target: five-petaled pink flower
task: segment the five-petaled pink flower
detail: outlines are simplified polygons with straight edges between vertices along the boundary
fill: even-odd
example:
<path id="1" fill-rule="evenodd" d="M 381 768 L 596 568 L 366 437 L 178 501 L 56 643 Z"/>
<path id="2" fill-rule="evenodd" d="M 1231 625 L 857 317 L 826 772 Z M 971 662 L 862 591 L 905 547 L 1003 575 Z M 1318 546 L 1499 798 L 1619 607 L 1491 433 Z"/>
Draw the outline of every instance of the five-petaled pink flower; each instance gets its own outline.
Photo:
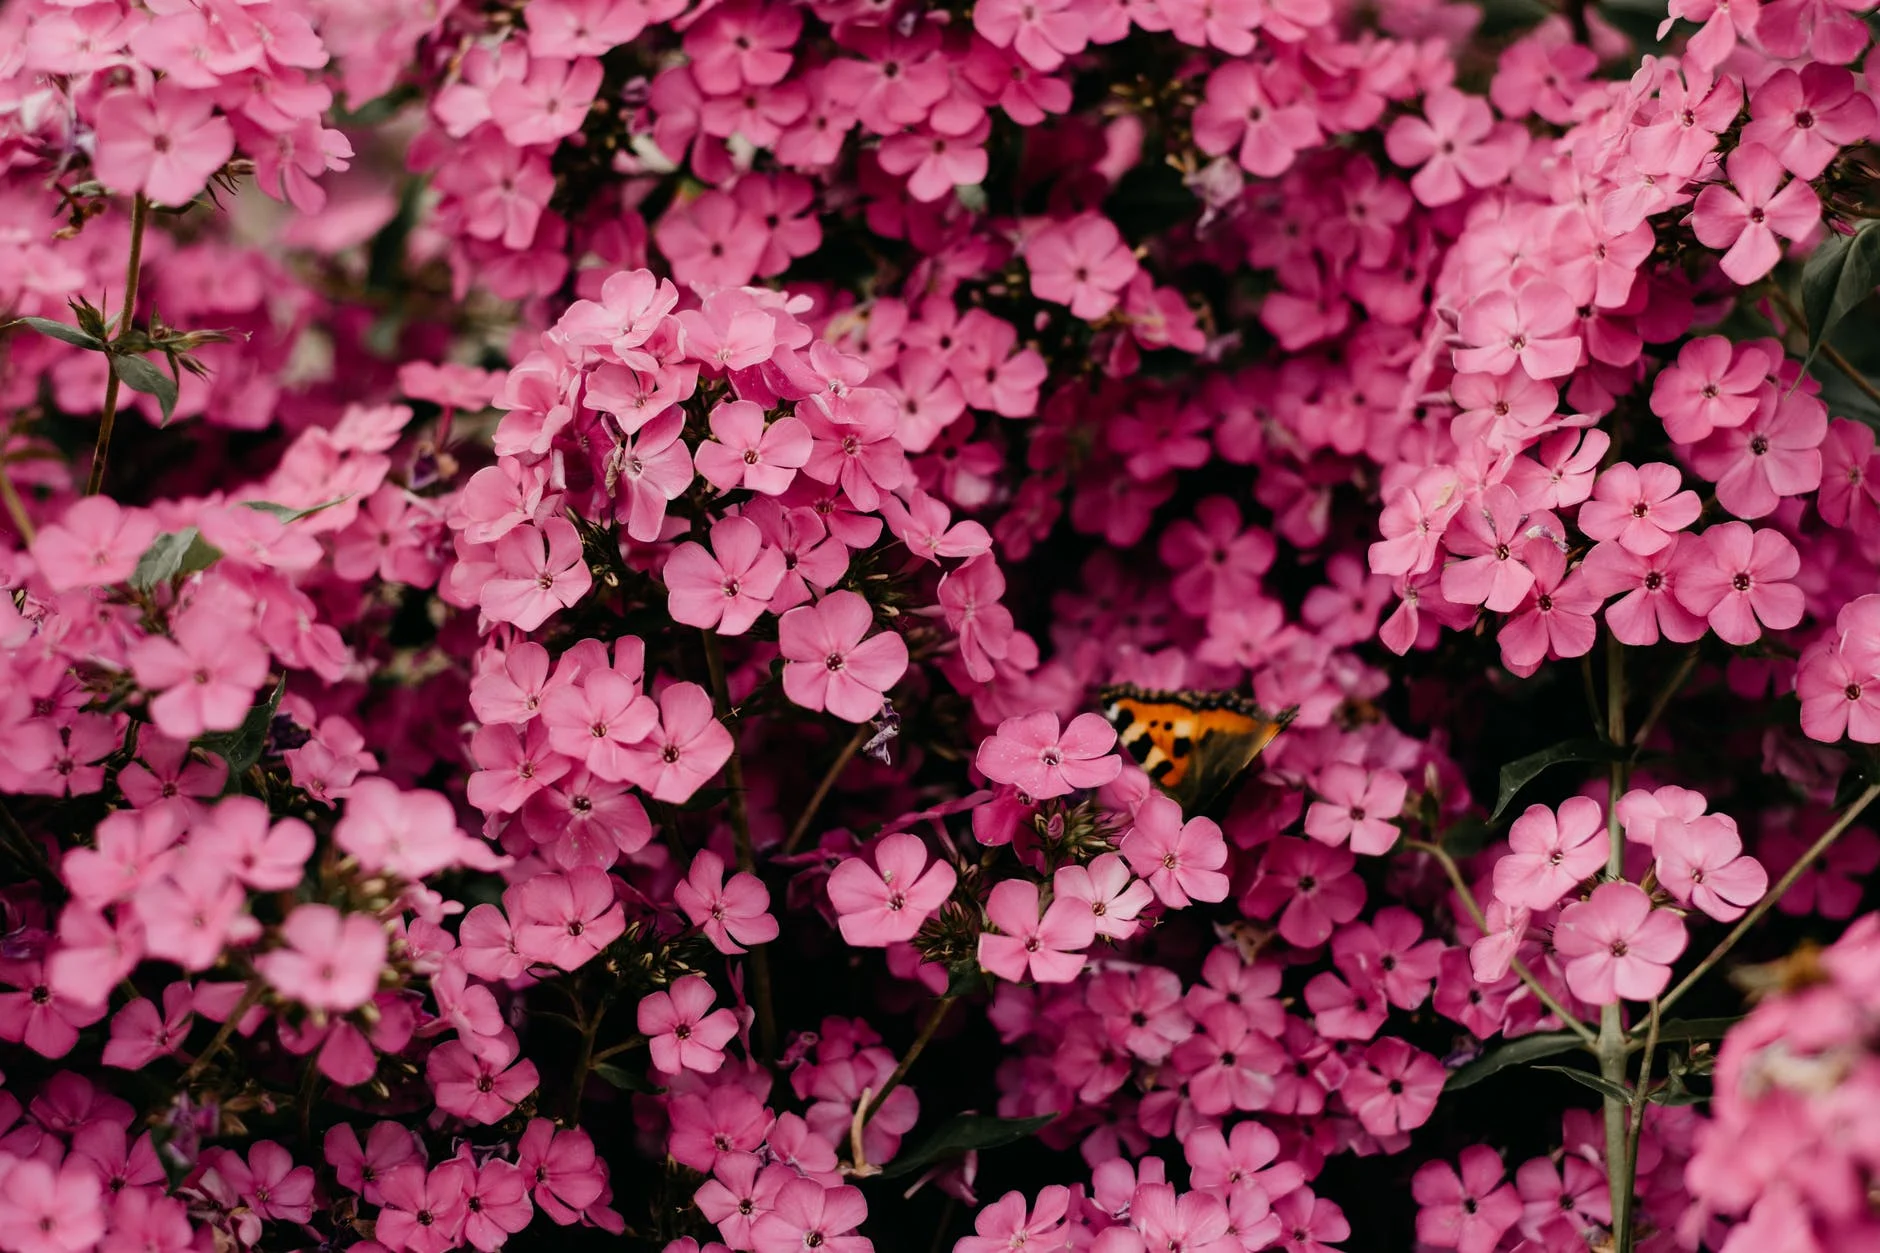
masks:
<path id="1" fill-rule="evenodd" d="M 994 735 L 981 742 L 976 759 L 979 770 L 994 782 L 1013 785 L 1036 800 L 1049 799 L 1083 789 L 1100 787 L 1119 777 L 1122 767 L 1121 758 L 1113 754 L 1117 733 L 1099 714 L 1082 713 L 1060 732 L 1058 717 L 1047 710 L 1005 719 Z"/>
<path id="2" fill-rule="evenodd" d="M 1554 947 L 1564 962 L 1568 987 L 1578 999 L 1594 1005 L 1612 1004 L 1622 999 L 1645 1001 L 1660 995 L 1670 979 L 1670 965 L 1682 952 L 1688 939 L 1683 925 L 1674 912 L 1653 909 L 1651 899 L 1637 886 L 1628 882 L 1607 882 L 1597 886 L 1587 900 L 1571 903 L 1562 910 L 1554 929 Z"/>
<path id="3" fill-rule="evenodd" d="M 674 981 L 669 990 L 652 992 L 640 1001 L 637 1013 L 638 1030 L 648 1038 L 653 1065 L 660 1072 L 674 1076 L 684 1069 L 707 1074 L 718 1072 L 725 1060 L 723 1047 L 737 1032 L 737 1016 L 730 1008 L 711 1009 L 716 995 L 708 982 L 698 975 L 689 975 Z"/>
<path id="4" fill-rule="evenodd" d="M 1146 797 L 1136 811 L 1134 824 L 1122 837 L 1117 846 L 1136 874 L 1146 880 L 1158 899 L 1171 908 L 1183 908 L 1195 900 L 1214 902 L 1225 900 L 1230 882 L 1222 869 L 1227 859 L 1227 847 L 1219 825 L 1206 816 L 1184 820 L 1180 804 L 1159 792 Z"/>
<path id="5" fill-rule="evenodd" d="M 763 944 L 775 939 L 780 931 L 778 921 L 769 913 L 770 893 L 758 876 L 740 871 L 726 880 L 724 860 L 708 848 L 695 855 L 686 877 L 673 886 L 674 901 L 720 952 L 733 956 L 747 951 L 743 946 Z"/>
<path id="6" fill-rule="evenodd" d="M 281 927 L 280 935 L 286 946 L 272 950 L 256 958 L 256 967 L 276 991 L 311 1008 L 344 1014 L 367 1003 L 376 993 L 389 948 L 384 924 L 364 914 L 344 914 L 330 906 L 315 903 L 296 906 Z"/>
<path id="7" fill-rule="evenodd" d="M 1719 265 L 1724 273 L 1740 285 L 1752 285 L 1774 268 L 1782 253 L 1776 235 L 1795 241 L 1805 239 L 1820 223 L 1821 207 L 1811 185 L 1799 178 L 1783 183 L 1783 167 L 1775 154 L 1759 144 L 1745 143 L 1734 150 L 1725 163 L 1731 186 L 1713 183 L 1699 191 L 1690 221 L 1698 240 L 1710 248 L 1727 249 Z"/>
<path id="8" fill-rule="evenodd" d="M 1577 796 L 1562 802 L 1557 813 L 1544 805 L 1531 805 L 1513 824 L 1508 835 L 1512 852 L 1495 863 L 1494 896 L 1511 906 L 1537 911 L 1550 908 L 1576 885 L 1605 867 L 1611 844 L 1601 806 L 1587 797 Z"/>
<path id="9" fill-rule="evenodd" d="M 907 644 L 897 632 L 887 629 L 865 639 L 873 623 L 873 613 L 865 599 L 857 593 L 841 590 L 830 593 L 814 606 L 800 606 L 783 615 L 779 623 L 779 648 L 785 660 L 782 677 L 784 693 L 796 704 L 810 710 L 823 710 L 855 724 L 869 721 L 881 711 L 885 692 L 901 679 L 908 666 Z"/>
<path id="10" fill-rule="evenodd" d="M 783 552 L 766 544 L 761 529 L 744 517 L 726 517 L 715 522 L 711 529 L 711 552 L 698 543 L 683 543 L 673 550 L 661 574 L 669 591 L 668 608 L 673 620 L 687 625 L 712 629 L 723 635 L 743 635 L 764 611 L 786 572 Z"/>
<path id="11" fill-rule="evenodd" d="M 1055 899 L 1040 913 L 1039 885 L 1024 879 L 1006 879 L 993 886 L 986 907 L 988 921 L 997 931 L 988 930 L 980 934 L 978 952 L 981 967 L 1002 978 L 1016 983 L 1028 975 L 1039 983 L 1069 983 L 1084 968 L 1084 951 L 1094 941 L 1096 933 L 1091 913 L 1077 902 Z"/>
<path id="12" fill-rule="evenodd" d="M 912 939 L 926 919 L 946 901 L 958 880 L 954 868 L 942 859 L 929 864 L 926 846 L 918 836 L 898 832 L 881 838 L 867 856 L 846 858 L 829 876 L 827 892 L 838 916 L 838 925 L 845 942 L 858 947 L 882 947 Z"/>

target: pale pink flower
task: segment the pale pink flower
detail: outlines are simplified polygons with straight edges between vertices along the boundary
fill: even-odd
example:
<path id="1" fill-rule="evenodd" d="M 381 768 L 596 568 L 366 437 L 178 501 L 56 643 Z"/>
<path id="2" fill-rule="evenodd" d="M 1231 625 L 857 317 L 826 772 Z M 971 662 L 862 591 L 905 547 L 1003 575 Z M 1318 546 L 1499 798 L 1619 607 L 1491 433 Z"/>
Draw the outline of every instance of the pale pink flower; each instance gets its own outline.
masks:
<path id="1" fill-rule="evenodd" d="M 794 703 L 809 710 L 824 710 L 849 722 L 864 723 L 880 713 L 886 691 L 898 682 L 908 667 L 908 646 L 897 632 L 887 629 L 865 639 L 875 619 L 866 599 L 852 591 L 833 591 L 813 606 L 800 606 L 783 615 L 779 623 L 779 647 L 785 661 L 782 677 L 784 692 Z"/>
<path id="2" fill-rule="evenodd" d="M 685 1070 L 708 1074 L 717 1072 L 725 1061 L 723 1047 L 738 1033 L 737 1016 L 730 1008 L 711 1009 L 715 995 L 709 983 L 701 976 L 691 975 L 676 980 L 667 991 L 656 991 L 641 999 L 637 1012 L 638 1031 L 647 1037 L 654 1067 L 664 1074 L 675 1075 Z"/>
<path id="3" fill-rule="evenodd" d="M 1029 976 L 1039 983 L 1066 983 L 1075 979 L 1085 964 L 1084 950 L 1093 942 L 1096 934 L 1092 914 L 1077 901 L 1055 900 L 1040 914 L 1039 886 L 1029 880 L 1007 879 L 993 886 L 986 908 L 988 922 L 999 930 L 982 932 L 979 941 L 980 966 L 1006 980 L 1016 982 Z"/>
<path id="4" fill-rule="evenodd" d="M 979 770 L 990 780 L 1015 786 L 1037 801 L 1065 795 L 1080 789 L 1101 787 L 1119 776 L 1122 766 L 1121 758 L 1113 753 L 1117 733 L 1099 714 L 1081 714 L 1060 732 L 1057 716 L 1047 710 L 1005 719 L 995 734 L 980 743 L 976 760 Z"/>
<path id="5" fill-rule="evenodd" d="M 263 954 L 254 961 L 257 969 L 276 991 L 313 1009 L 345 1014 L 369 1002 L 376 993 L 389 948 L 384 924 L 364 914 L 345 914 L 324 904 L 303 904 L 294 908 L 279 931 L 285 946 Z"/>
<path id="6" fill-rule="evenodd" d="M 848 857 L 830 874 L 827 889 L 844 940 L 855 947 L 883 947 L 912 939 L 924 922 L 949 898 L 958 879 L 953 866 L 938 858 L 929 865 L 926 844 L 913 834 L 897 833 L 881 838 L 867 856 Z"/>
<path id="7" fill-rule="evenodd" d="M 1683 952 L 1687 937 L 1682 923 L 1673 912 L 1653 909 L 1650 898 L 1637 886 L 1626 882 L 1607 882 L 1596 887 L 1588 900 L 1571 903 L 1563 909 L 1554 930 L 1554 947 L 1564 962 L 1567 985 L 1578 999 L 1594 1005 L 1612 1004 L 1622 999 L 1645 1001 L 1660 995 L 1670 980 L 1670 964 Z"/>

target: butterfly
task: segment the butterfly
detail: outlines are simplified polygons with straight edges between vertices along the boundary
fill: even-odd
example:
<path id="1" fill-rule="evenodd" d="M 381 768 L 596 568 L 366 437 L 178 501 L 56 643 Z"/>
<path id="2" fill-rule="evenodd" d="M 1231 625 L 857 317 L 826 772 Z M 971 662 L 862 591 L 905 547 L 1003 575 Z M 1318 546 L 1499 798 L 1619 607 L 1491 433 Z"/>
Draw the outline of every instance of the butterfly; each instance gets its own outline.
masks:
<path id="1" fill-rule="evenodd" d="M 1296 707 L 1270 715 L 1242 694 L 1222 691 L 1158 691 L 1123 685 L 1099 690 L 1104 715 L 1116 729 L 1122 746 L 1162 791 L 1180 803 L 1185 813 L 1196 814 L 1242 774 L 1296 714 Z"/>

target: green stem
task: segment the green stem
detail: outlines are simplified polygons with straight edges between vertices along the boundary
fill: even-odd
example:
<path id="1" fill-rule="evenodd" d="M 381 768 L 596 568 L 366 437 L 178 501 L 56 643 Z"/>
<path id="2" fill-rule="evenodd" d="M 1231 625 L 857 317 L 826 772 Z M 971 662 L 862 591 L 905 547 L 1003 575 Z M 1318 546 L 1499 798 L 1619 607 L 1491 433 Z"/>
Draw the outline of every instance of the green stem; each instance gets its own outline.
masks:
<path id="1" fill-rule="evenodd" d="M 1406 838 L 1403 842 L 1404 848 L 1427 853 L 1435 858 L 1443 868 L 1477 928 L 1486 935 L 1489 929 L 1486 918 L 1455 861 L 1446 850 L 1435 844 Z M 1556 999 L 1523 962 L 1516 958 L 1511 961 L 1511 969 L 1529 988 L 1543 1005 L 1567 1028 L 1579 1036 L 1587 1045 L 1592 1046 L 1596 1039 L 1594 1033 Z"/>
<path id="2" fill-rule="evenodd" d="M 826 771 L 803 811 L 791 829 L 783 846 L 783 853 L 787 856 L 795 851 L 807 834 L 814 819 L 843 771 L 865 742 L 872 728 L 865 723 L 859 726 Z"/>
<path id="3" fill-rule="evenodd" d="M 1700 658 L 1700 646 L 1693 644 L 1686 652 L 1675 671 L 1657 693 L 1647 714 L 1631 741 L 1634 750 L 1642 749 L 1671 700 L 1689 678 Z"/>
<path id="4" fill-rule="evenodd" d="M 4 505 L 7 514 L 23 543 L 30 546 L 36 538 L 36 530 L 24 503 L 7 471 L 4 441 L 0 441 L 0 504 Z"/>
<path id="5" fill-rule="evenodd" d="M 740 871 L 757 876 L 757 869 L 749 822 L 745 785 L 736 729 L 731 727 L 732 713 L 726 668 L 717 634 L 708 628 L 700 631 L 716 710 L 732 734 L 732 750 L 725 766 L 731 824 Z M 755 944 L 748 953 L 752 981 L 752 1000 L 757 1020 L 759 1057 L 766 1063 L 776 1056 L 777 1032 L 767 947 Z"/>
<path id="6" fill-rule="evenodd" d="M 129 254 L 123 305 L 113 339 L 121 338 L 132 328 L 141 272 L 141 257 L 149 207 L 147 198 L 140 192 L 133 200 Z M 101 492 L 120 394 L 120 381 L 116 370 L 109 370 L 95 450 L 85 495 L 95 495 Z"/>
<path id="7" fill-rule="evenodd" d="M 1649 1009 L 1648 1030 L 1638 1076 L 1629 1105 L 1630 1121 L 1627 1136 L 1625 1158 L 1625 1177 L 1628 1185 L 1623 1198 L 1614 1198 L 1614 1228 L 1618 1235 L 1618 1253 L 1631 1253 L 1636 1243 L 1635 1225 L 1633 1221 L 1638 1156 L 1643 1123 L 1650 1094 L 1653 1060 L 1661 1023 L 1661 1004 L 1654 1000 Z"/>
<path id="8" fill-rule="evenodd" d="M 645 1045 L 647 1041 L 643 1035 L 635 1034 L 626 1040 L 594 1053 L 591 1060 L 593 1064 L 598 1064 L 620 1054 Z"/>
<path id="9" fill-rule="evenodd" d="M 1793 886 L 1803 873 L 1817 861 L 1880 794 L 1880 783 L 1869 787 L 1848 806 L 1836 820 L 1699 964 L 1661 999 L 1661 1008 L 1667 1010 L 1687 993 L 1700 979 L 1720 962 L 1740 940 Z"/>
<path id="10" fill-rule="evenodd" d="M 186 1091 L 201 1074 L 211 1060 L 227 1043 L 248 1011 L 260 1000 L 264 989 L 259 976 L 254 976 L 249 982 L 243 994 L 205 1048 L 190 1065 L 178 1081 L 177 1089 Z"/>
<path id="11" fill-rule="evenodd" d="M 1608 1094 L 1602 1098 L 1606 1163 L 1616 1244 L 1629 1242 L 1628 1199 L 1634 1182 L 1627 1163 L 1627 1104 L 1619 1098 Z M 1595 1051 L 1602 1077 L 1611 1085 L 1626 1086 L 1628 1047 L 1620 1002 L 1601 1006 L 1600 1025 Z M 1616 747 L 1625 746 L 1625 708 L 1626 698 L 1623 644 L 1609 634 L 1607 641 L 1607 695 L 1606 728 L 1609 742 Z M 1623 880 L 1624 841 L 1616 807 L 1626 785 L 1629 766 L 1623 758 L 1612 762 L 1607 813 L 1609 844 L 1607 879 Z"/>
<path id="12" fill-rule="evenodd" d="M 936 1002 L 915 1039 L 894 1070 L 880 1089 L 872 1094 L 861 1116 L 860 1126 L 864 1127 L 880 1109 L 894 1089 L 901 1084 L 934 1035 L 954 1000 L 953 995 L 945 995 Z"/>
<path id="13" fill-rule="evenodd" d="M 591 1017 L 583 1016 L 581 1027 L 581 1044 L 574 1067 L 568 1100 L 567 1116 L 570 1124 L 578 1122 L 586 1083 L 594 1060 L 594 1044 L 606 1012 L 606 1005 L 603 1000 Z"/>

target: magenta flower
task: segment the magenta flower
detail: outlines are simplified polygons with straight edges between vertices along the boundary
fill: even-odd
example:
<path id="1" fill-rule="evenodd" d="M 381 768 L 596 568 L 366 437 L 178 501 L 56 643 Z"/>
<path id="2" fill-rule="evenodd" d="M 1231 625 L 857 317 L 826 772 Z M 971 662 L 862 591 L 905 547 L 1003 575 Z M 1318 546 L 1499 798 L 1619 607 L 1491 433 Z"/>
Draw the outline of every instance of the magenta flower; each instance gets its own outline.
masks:
<path id="1" fill-rule="evenodd" d="M 1651 399 L 1652 410 L 1664 421 L 1666 432 L 1677 443 L 1694 443 L 1707 437 L 1715 428 L 1740 426 L 1757 411 L 1759 398 L 1769 387 L 1768 379 L 1776 363 L 1761 343 L 1734 344 L 1721 334 L 1693 338 L 1681 350 L 1675 363 L 1666 367 L 1655 379 Z"/>
<path id="2" fill-rule="evenodd" d="M 1050 223 L 1031 236 L 1024 253 L 1033 295 L 1039 299 L 1067 305 L 1072 316 L 1089 321 L 1100 319 L 1117 306 L 1120 294 L 1139 270 L 1136 259 L 1110 219 L 1089 211 L 1068 222 Z"/>
<path id="3" fill-rule="evenodd" d="M 1248 913 L 1263 917 L 1279 916 L 1278 931 L 1288 942 L 1301 947 L 1311 947 L 1329 940 L 1337 927 L 1354 919 L 1365 901 L 1365 886 L 1354 872 L 1356 857 L 1348 848 L 1331 848 L 1308 839 L 1278 839 L 1267 845 L 1259 873 L 1251 889 L 1241 899 Z"/>
<path id="4" fill-rule="evenodd" d="M 1085 964 L 1084 950 L 1094 941 L 1096 932 L 1091 914 L 1074 901 L 1054 901 L 1040 913 L 1040 892 L 1037 884 L 1024 879 L 1008 879 L 995 884 L 985 905 L 989 925 L 998 929 L 980 933 L 977 957 L 982 968 L 1008 981 L 1018 982 L 1029 976 L 1038 983 L 1068 983 L 1075 979 Z"/>
<path id="5" fill-rule="evenodd" d="M 747 951 L 741 946 L 763 944 L 775 939 L 779 931 L 777 920 L 769 914 L 770 896 L 762 881 L 750 873 L 738 872 L 725 881 L 723 859 L 709 850 L 702 850 L 694 857 L 687 876 L 673 887 L 674 900 L 720 952 L 733 956 Z"/>
<path id="6" fill-rule="evenodd" d="M 1876 121 L 1876 108 L 1846 67 L 1815 62 L 1799 69 L 1779 69 L 1762 80 L 1750 96 L 1750 120 L 1742 129 L 1740 145 L 1731 159 L 1752 144 L 1768 151 L 1800 181 L 1819 178 L 1841 146 L 1862 142 L 1870 136 Z M 1738 180 L 1732 163 L 1731 179 Z"/>
<path id="7" fill-rule="evenodd" d="M 1322 799 L 1312 803 L 1305 815 L 1305 834 L 1327 845 L 1349 844 L 1353 851 L 1368 855 L 1381 855 L 1396 843 L 1399 831 L 1393 820 L 1401 813 L 1408 790 L 1407 781 L 1394 770 L 1371 771 L 1347 762 L 1332 762 L 1319 774 L 1315 790 Z"/>
<path id="8" fill-rule="evenodd" d="M 676 980 L 667 991 L 656 991 L 641 999 L 637 1013 L 638 1031 L 648 1038 L 654 1069 L 672 1076 L 686 1070 L 707 1074 L 718 1072 L 725 1060 L 723 1048 L 738 1032 L 737 1015 L 730 1008 L 711 1009 L 715 995 L 709 983 L 701 976 L 691 975 Z"/>
<path id="9" fill-rule="evenodd" d="M 1004 719 L 994 735 L 981 742 L 976 759 L 979 770 L 992 781 L 1012 785 L 1036 800 L 1049 799 L 1081 789 L 1100 787 L 1121 775 L 1122 759 L 1113 753 L 1117 733 L 1099 714 L 1080 714 L 1060 733 L 1057 715 L 1045 711 Z"/>
<path id="10" fill-rule="evenodd" d="M 1594 1005 L 1612 1004 L 1622 999 L 1646 1001 L 1659 995 L 1670 980 L 1670 964 L 1683 952 L 1687 938 L 1683 924 L 1674 913 L 1653 909 L 1650 898 L 1637 886 L 1623 881 L 1600 884 L 1587 900 L 1571 903 L 1562 910 L 1554 931 L 1554 947 L 1564 961 L 1567 987 L 1581 1000 Z"/>
<path id="11" fill-rule="evenodd" d="M 584 765 L 597 778 L 615 783 L 629 778 L 631 769 L 630 749 L 641 744 L 659 722 L 658 706 L 641 692 L 639 683 L 609 668 L 585 674 L 577 683 L 553 688 L 541 695 L 539 723 L 555 753 Z M 546 778 L 539 764 L 533 764 L 529 776 L 544 785 L 554 782 L 560 771 Z"/>
<path id="12" fill-rule="evenodd" d="M 1285 79 L 1249 59 L 1229 59 L 1209 75 L 1203 102 L 1195 108 L 1193 121 L 1196 144 L 1204 152 L 1217 157 L 1231 152 L 1244 170 L 1263 178 L 1277 177 L 1291 167 L 1299 151 L 1317 144 L 1322 136 L 1314 110 L 1291 92 L 1275 89 Z"/>
<path id="13" fill-rule="evenodd" d="M 1694 905 L 1719 922 L 1734 922 L 1763 897 L 1768 888 L 1768 873 L 1757 859 L 1743 854 L 1741 837 L 1733 820 L 1723 815 L 1703 815 L 1686 821 L 1670 816 L 1659 819 L 1654 828 L 1653 848 L 1658 879 L 1681 904 Z"/>
<path id="14" fill-rule="evenodd" d="M 695 542 L 675 547 L 661 573 L 669 592 L 668 610 L 675 621 L 729 635 L 743 634 L 765 610 L 785 571 L 784 554 L 766 544 L 758 525 L 742 517 L 725 517 L 711 525 L 711 553 Z"/>
<path id="15" fill-rule="evenodd" d="M 1485 491 L 1479 504 L 1461 511 L 1445 543 L 1452 554 L 1462 559 L 1444 566 L 1440 587 L 1444 597 L 1462 604 L 1481 604 L 1490 611 L 1506 613 L 1520 605 L 1534 583 L 1534 574 L 1522 557 L 1530 543 L 1546 544 L 1529 537 L 1530 515 L 1507 485 L 1498 485 Z"/>
<path id="16" fill-rule="evenodd" d="M 343 1014 L 366 1004 L 376 992 L 388 950 L 387 934 L 382 923 L 363 914 L 346 914 L 323 904 L 297 905 L 279 930 L 286 947 L 271 950 L 256 959 L 255 966 L 277 992 L 311 1008 Z"/>
<path id="17" fill-rule="evenodd" d="M 395 1253 L 442 1253 L 458 1246 L 468 1212 L 466 1203 L 471 1181 L 471 1167 L 452 1158 L 427 1171 L 421 1162 L 404 1162 L 389 1169 L 380 1183 L 382 1207 L 375 1224 L 376 1239 Z"/>
<path id="18" fill-rule="evenodd" d="M 695 683 L 674 683 L 659 695 L 660 723 L 645 738 L 626 750 L 628 779 L 660 801 L 681 805 L 723 767 L 734 747 L 731 734 L 715 716 L 710 695 Z"/>
<path id="19" fill-rule="evenodd" d="M 1367 1132 L 1380 1137 L 1402 1133 L 1423 1125 L 1433 1111 L 1447 1075 L 1438 1059 L 1395 1038 L 1387 1036 L 1372 1043 L 1364 1052 L 1361 1063 L 1354 1066 L 1339 1092 Z"/>
<path id="20" fill-rule="evenodd" d="M 526 880 L 518 887 L 512 903 L 506 896 L 518 952 L 531 963 L 543 963 L 571 972 L 591 960 L 622 934 L 625 928 L 624 910 L 615 895 L 614 880 L 602 870 L 582 866 L 564 874 L 540 873 Z"/>
<path id="21" fill-rule="evenodd" d="M 509 1036 L 496 1037 L 474 1053 L 464 1042 L 452 1039 L 434 1049 L 426 1059 L 425 1076 L 441 1110 L 475 1123 L 490 1125 L 503 1121 L 539 1086 L 539 1072 L 532 1061 L 516 1059 L 516 1047 Z M 397 1204 L 389 1177 L 383 1185 L 388 1207 Z"/>
<path id="22" fill-rule="evenodd" d="M 1385 135 L 1385 148 L 1391 160 L 1401 167 L 1420 167 L 1410 181 L 1411 190 L 1422 204 L 1436 208 L 1460 199 L 1468 187 L 1488 187 L 1504 178 L 1520 150 L 1494 135 L 1494 118 L 1486 100 L 1445 86 L 1427 91 L 1424 100 L 1425 117 L 1410 115 L 1397 118 Z"/>
<path id="23" fill-rule="evenodd" d="M 1161 793 L 1149 795 L 1136 810 L 1134 823 L 1117 844 L 1133 871 L 1146 880 L 1158 899 L 1171 908 L 1184 908 L 1195 900 L 1215 902 L 1225 899 L 1230 884 L 1222 868 L 1227 862 L 1227 848 L 1219 825 L 1204 816 L 1184 821 L 1180 804 Z"/>
<path id="24" fill-rule="evenodd" d="M 572 607 L 592 587 L 592 577 L 584 559 L 581 539 L 572 524 L 559 517 L 547 519 L 539 528 L 525 524 L 510 531 L 495 543 L 495 571 L 483 586 L 477 600 L 482 609 L 492 620 L 509 623 L 524 631 L 534 630 L 560 609 Z"/>
<path id="25" fill-rule="evenodd" d="M 1611 848 L 1602 807 L 1589 798 L 1577 796 L 1564 801 L 1557 812 L 1543 805 L 1531 805 L 1510 828 L 1509 841 L 1512 852 L 1495 863 L 1494 890 L 1496 898 L 1511 906 L 1532 910 L 1548 910 L 1574 887 L 1604 868 Z"/>
<path id="26" fill-rule="evenodd" d="M 882 947 L 911 940 L 925 921 L 949 898 L 958 879 L 953 866 L 938 858 L 929 865 L 926 847 L 920 837 L 898 832 L 879 839 L 867 857 L 846 858 L 829 876 L 827 891 L 845 941 L 855 947 Z"/>
<path id="27" fill-rule="evenodd" d="M 1432 1248 L 1456 1249 L 1458 1253 L 1493 1253 L 1503 1236 L 1522 1217 L 1523 1207 L 1515 1188 L 1504 1181 L 1504 1165 L 1494 1149 L 1478 1145 L 1464 1149 L 1459 1157 L 1460 1173 L 1445 1161 L 1429 1162 L 1416 1171 L 1411 1190 L 1420 1207 L 1416 1224 L 1418 1239 Z"/>
<path id="28" fill-rule="evenodd" d="M 829 1253 L 869 1253 L 873 1246 L 867 1238 L 851 1234 L 867 1215 L 867 1206 L 860 1189 L 846 1185 L 827 1187 L 812 1178 L 796 1178 L 785 1183 L 776 1196 L 775 1207 L 752 1224 L 751 1237 L 754 1253 L 799 1253 L 803 1250 L 825 1250 Z"/>
<path id="29" fill-rule="evenodd" d="M 784 658 L 783 689 L 791 701 L 808 710 L 825 710 L 850 722 L 863 723 L 875 717 L 881 710 L 885 692 L 901 679 L 908 666 L 908 648 L 898 632 L 886 630 L 864 639 L 873 624 L 873 613 L 865 599 L 856 593 L 844 590 L 830 593 L 814 606 L 800 606 L 783 615 L 779 623 L 779 647 Z"/>
<path id="30" fill-rule="evenodd" d="M 1800 571 L 1800 557 L 1791 541 L 1774 529 L 1754 530 L 1743 522 L 1727 522 L 1708 528 L 1700 537 L 1703 547 L 1694 552 L 1691 563 L 1680 573 L 1675 590 L 1680 603 L 1689 613 L 1706 616 L 1712 630 L 1729 644 L 1744 645 L 1759 638 L 1763 629 L 1784 630 L 1797 625 L 1806 610 L 1802 590 L 1789 581 Z"/>
<path id="31" fill-rule="evenodd" d="M 8 1232 L 9 1245 L 21 1253 L 81 1253 L 96 1246 L 105 1231 L 107 1210 L 104 1201 L 104 1184 L 90 1164 L 75 1153 L 56 1166 L 34 1158 L 16 1158 L 0 1181 L 0 1228 Z"/>
<path id="32" fill-rule="evenodd" d="M 1821 210 L 1815 191 L 1800 177 L 1783 184 L 1783 167 L 1776 155 L 1762 145 L 1746 141 L 1732 152 L 1725 164 L 1731 187 L 1711 183 L 1698 193 L 1690 221 L 1698 240 L 1710 248 L 1727 249 L 1719 268 L 1739 285 L 1751 285 L 1772 270 L 1782 255 L 1776 234 L 1795 242 L 1805 238 L 1819 225 Z"/>

